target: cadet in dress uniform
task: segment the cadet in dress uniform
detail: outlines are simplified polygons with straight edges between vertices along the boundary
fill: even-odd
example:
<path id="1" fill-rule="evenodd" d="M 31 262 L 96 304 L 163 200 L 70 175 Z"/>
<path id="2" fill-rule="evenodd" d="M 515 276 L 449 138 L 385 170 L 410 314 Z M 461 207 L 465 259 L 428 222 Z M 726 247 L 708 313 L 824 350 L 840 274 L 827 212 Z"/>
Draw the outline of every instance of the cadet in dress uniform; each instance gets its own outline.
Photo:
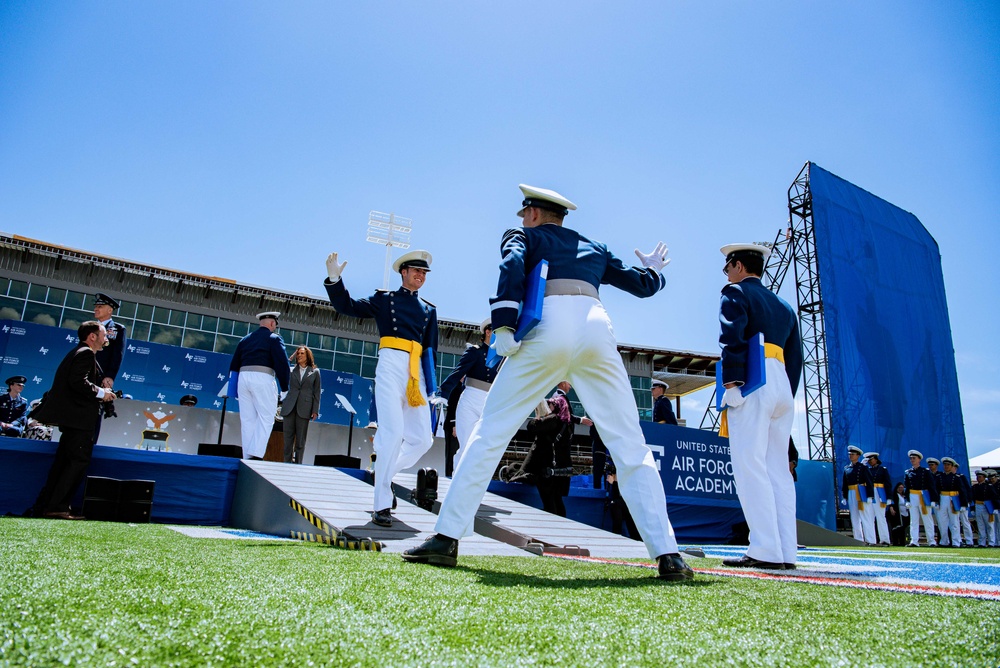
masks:
<path id="1" fill-rule="evenodd" d="M 852 445 L 847 448 L 850 463 L 845 466 L 842 481 L 842 492 L 849 508 L 854 538 L 872 546 L 876 543 L 874 519 L 874 485 L 870 469 L 861 462 L 862 449 Z"/>
<path id="2" fill-rule="evenodd" d="M 912 466 L 904 473 L 904 492 L 908 501 L 906 505 L 910 512 L 910 542 L 907 546 L 914 547 L 919 546 L 920 534 L 920 525 L 923 524 L 928 546 L 936 546 L 933 514 L 939 499 L 936 482 L 930 471 L 919 465 L 923 457 L 921 452 L 916 450 L 909 450 L 908 455 Z"/>
<path id="3" fill-rule="evenodd" d="M 670 400 L 664 394 L 665 390 L 670 387 L 667 383 L 658 379 L 653 379 L 651 389 L 653 400 L 653 413 L 652 420 L 656 423 L 677 425 L 678 423 L 673 411 Z"/>
<path id="4" fill-rule="evenodd" d="M 736 488 L 750 530 L 749 547 L 744 558 L 723 560 L 727 567 L 794 568 L 797 550 L 796 504 L 795 489 L 788 458 L 789 442 L 794 416 L 793 398 L 801 376 L 802 358 L 797 317 L 793 308 L 761 284 L 760 279 L 770 248 L 755 244 L 730 244 L 720 250 L 727 259 L 723 269 L 729 283 L 722 290 L 720 316 L 725 411 L 724 417 L 729 439 Z M 765 385 L 744 397 L 740 389 L 747 379 L 748 341 L 762 332 L 765 343 Z"/>
<path id="5" fill-rule="evenodd" d="M 403 552 L 404 560 L 447 566 L 456 565 L 459 539 L 471 533 L 474 517 L 497 463 L 524 419 L 559 381 L 568 378 L 597 426 L 616 463 L 621 492 L 631 510 L 650 554 L 658 563 L 658 577 L 670 580 L 689 580 L 694 574 L 681 558 L 667 511 L 664 491 L 652 453 L 640 429 L 636 404 L 607 313 L 599 299 L 598 286 L 608 284 L 640 297 L 651 297 L 664 287 L 665 246 L 661 243 L 647 256 L 636 251 L 644 267 L 628 267 L 608 250 L 605 244 L 593 241 L 562 225 L 564 217 L 577 206 L 554 191 L 521 185 L 523 227 L 505 231 L 501 244 L 501 263 L 497 294 L 491 300 L 496 352 L 507 359 L 488 393 L 482 417 L 475 426 L 441 508 L 434 535 L 418 547 Z M 526 296 L 526 278 L 544 258 L 549 266 L 541 322 L 519 342 L 514 341 L 519 306 Z"/>
<path id="6" fill-rule="evenodd" d="M 439 400 L 446 403 L 451 394 L 464 379 L 464 388 L 458 401 L 455 414 L 455 429 L 460 449 L 455 453 L 454 460 L 457 464 L 464 452 L 473 428 L 482 414 L 488 392 L 495 378 L 499 365 L 491 367 L 486 364 L 492 327 L 490 319 L 485 319 L 481 325 L 482 338 L 479 344 L 467 348 L 455 370 L 447 377 L 438 390 Z"/>
<path id="7" fill-rule="evenodd" d="M 277 411 L 279 394 L 275 379 L 283 392 L 288 391 L 290 372 L 284 342 L 277 332 L 279 312 L 265 312 L 256 314 L 261 326 L 257 330 L 245 336 L 238 344 L 230 363 L 230 395 L 239 399 L 239 409 L 243 454 L 246 459 L 263 459 L 274 424 Z"/>
<path id="8" fill-rule="evenodd" d="M 27 423 L 28 402 L 21 394 L 27 379 L 23 376 L 12 376 L 5 381 L 8 386 L 8 392 L 0 397 L 0 433 L 5 436 L 18 437 L 22 436 Z"/>
<path id="9" fill-rule="evenodd" d="M 114 312 L 121 306 L 118 301 L 104 293 L 97 293 L 94 308 L 94 319 L 104 325 L 107 335 L 106 343 L 103 349 L 97 353 L 98 372 L 100 377 L 99 386 L 105 389 L 112 390 L 123 360 L 126 341 L 126 329 L 124 325 L 114 322 L 112 317 Z M 95 431 L 95 444 L 98 440 L 103 420 L 103 412 L 101 418 L 97 421 Z"/>
<path id="10" fill-rule="evenodd" d="M 968 478 L 964 474 L 959 471 L 959 466 L 958 462 L 952 459 L 954 472 L 959 481 L 959 484 L 964 493 L 968 506 L 963 508 L 959 518 L 961 525 L 961 531 L 964 537 L 961 545 L 974 548 L 975 543 L 970 518 L 970 514 L 974 514 L 975 510 L 972 498 L 971 484 Z"/>
<path id="11" fill-rule="evenodd" d="M 944 470 L 939 479 L 940 506 L 943 511 L 938 514 L 944 518 L 944 527 L 941 531 L 940 545 L 944 546 L 961 547 L 961 541 L 960 516 L 963 512 L 967 513 L 968 501 L 956 472 L 955 460 L 950 457 L 942 457 Z"/>
<path id="12" fill-rule="evenodd" d="M 948 538 L 949 511 L 945 503 L 939 503 L 935 509 L 933 515 L 938 537 L 938 544 L 946 547 L 949 543 Z M 942 480 L 944 472 L 941 468 L 941 463 L 939 459 L 932 457 L 927 457 L 927 466 L 935 481 L 939 496 L 941 491 Z"/>
<path id="13" fill-rule="evenodd" d="M 328 279 L 323 283 L 333 306 L 341 314 L 361 318 L 374 318 L 380 334 L 379 356 L 375 378 L 375 399 L 379 426 L 374 441 L 376 456 L 373 523 L 382 526 L 391 526 L 392 480 L 399 472 L 415 465 L 431 447 L 433 440 L 427 395 L 435 390 L 432 371 L 434 364 L 438 341 L 436 306 L 417 295 L 424 283 L 432 261 L 431 253 L 417 249 L 403 255 L 394 262 L 393 269 L 401 275 L 402 285 L 397 291 L 378 290 L 372 297 L 353 300 L 340 277 L 347 262 L 339 263 L 335 252 L 327 258 Z"/>
<path id="14" fill-rule="evenodd" d="M 988 482 L 986 483 L 991 486 L 998 501 L 994 506 L 993 520 L 994 526 L 994 537 L 990 547 L 997 547 L 1000 543 L 1000 478 L 995 470 L 990 469 L 986 470 Z"/>
<path id="15" fill-rule="evenodd" d="M 995 544 L 995 526 L 993 514 L 990 510 L 995 510 L 1000 504 L 996 492 L 990 484 L 986 481 L 987 477 L 985 470 L 977 470 L 976 475 L 976 483 L 972 485 L 972 498 L 975 504 L 976 522 L 979 535 L 979 547 L 988 547 Z"/>
<path id="16" fill-rule="evenodd" d="M 881 465 L 878 452 L 866 452 L 863 456 L 867 462 L 873 481 L 875 496 L 872 501 L 879 545 L 891 545 L 891 538 L 886 515 L 889 507 L 894 505 L 895 497 L 892 487 L 891 479 L 887 469 Z M 881 502 L 884 497 L 885 502 Z"/>

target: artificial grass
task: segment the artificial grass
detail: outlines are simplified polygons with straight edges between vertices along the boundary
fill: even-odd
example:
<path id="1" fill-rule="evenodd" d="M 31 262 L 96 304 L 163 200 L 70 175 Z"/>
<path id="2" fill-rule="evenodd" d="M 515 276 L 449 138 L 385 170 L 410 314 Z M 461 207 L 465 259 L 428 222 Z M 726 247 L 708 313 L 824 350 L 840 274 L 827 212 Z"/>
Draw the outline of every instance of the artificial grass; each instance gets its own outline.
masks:
<path id="1" fill-rule="evenodd" d="M 461 557 L 458 569 L 444 569 L 404 563 L 398 555 L 351 552 L 308 544 L 187 538 L 164 527 L 0 518 L 0 665 L 88 665 L 141 666 L 234 665 L 343 666 L 521 665 L 610 666 L 996 666 L 1000 650 L 1000 605 L 990 602 L 698 575 L 692 583 L 668 584 L 656 581 L 646 569 L 530 557 Z M 696 567 L 718 564 L 717 560 L 691 560 Z"/>

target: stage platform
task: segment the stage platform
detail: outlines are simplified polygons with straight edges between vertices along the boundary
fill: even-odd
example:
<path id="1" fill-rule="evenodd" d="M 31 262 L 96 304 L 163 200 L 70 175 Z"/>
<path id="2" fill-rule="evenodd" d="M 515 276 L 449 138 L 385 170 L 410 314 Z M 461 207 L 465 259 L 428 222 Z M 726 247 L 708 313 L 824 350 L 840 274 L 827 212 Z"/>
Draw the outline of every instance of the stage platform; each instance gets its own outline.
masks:
<path id="1" fill-rule="evenodd" d="M 315 534 L 322 532 L 293 507 L 291 502 L 295 501 L 335 531 L 343 532 L 356 539 L 370 538 L 383 544 L 383 551 L 397 553 L 418 545 L 433 533 L 436 516 L 408 502 L 409 494 L 399 497 L 392 528 L 380 527 L 370 522 L 373 491 L 372 486 L 335 468 L 302 466 L 261 461 L 243 461 L 234 496 L 231 523 L 236 527 L 287 537 L 291 531 Z M 460 551 L 463 556 L 478 555 L 525 556 L 531 553 L 480 534 L 462 540 Z"/>

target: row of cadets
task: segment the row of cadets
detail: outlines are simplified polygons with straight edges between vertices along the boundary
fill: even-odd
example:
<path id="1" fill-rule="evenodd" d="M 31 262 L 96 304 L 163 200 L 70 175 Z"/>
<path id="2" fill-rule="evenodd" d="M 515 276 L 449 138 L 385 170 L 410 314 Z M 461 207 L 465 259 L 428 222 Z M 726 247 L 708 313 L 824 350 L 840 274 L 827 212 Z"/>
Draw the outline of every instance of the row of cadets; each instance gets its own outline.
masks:
<path id="1" fill-rule="evenodd" d="M 471 435 L 472 430 L 482 413 L 487 395 L 501 365 L 488 366 L 487 359 L 492 328 L 491 319 L 488 318 L 481 323 L 481 340 L 478 344 L 468 346 L 454 371 L 442 382 L 435 396 L 431 398 L 431 402 L 447 406 L 450 397 L 461 382 L 464 387 L 455 410 L 455 431 L 459 444 L 459 450 L 453 455 L 456 467 Z"/>
<path id="2" fill-rule="evenodd" d="M 935 479 L 932 472 L 920 465 L 923 458 L 922 452 L 916 450 L 909 450 L 908 454 L 912 467 L 906 471 L 904 477 L 904 493 L 908 499 L 907 506 L 910 511 L 910 541 L 908 546 L 913 547 L 919 546 L 921 524 L 923 524 L 928 546 L 936 546 L 933 514 L 939 502 L 939 495 Z"/>
<path id="3" fill-rule="evenodd" d="M 979 534 L 979 547 L 998 547 L 997 525 L 1000 521 L 1000 484 L 997 484 L 997 472 L 991 469 L 983 469 L 976 472 L 976 483 L 972 485 L 972 498 L 975 503 L 976 521 Z"/>
<path id="4" fill-rule="evenodd" d="M 878 534 L 878 544 L 889 546 L 891 542 L 886 515 L 887 506 L 894 505 L 894 498 L 893 488 L 888 470 L 881 463 L 878 452 L 867 452 L 863 455 L 870 469 L 874 490 L 873 507 L 874 517 Z"/>
<path id="5" fill-rule="evenodd" d="M 867 544 L 872 545 L 876 543 L 875 530 L 875 520 L 874 483 L 870 469 L 861 462 L 862 449 L 852 445 L 847 448 L 850 463 L 844 469 L 842 484 L 842 492 L 849 509 L 854 538 Z"/>

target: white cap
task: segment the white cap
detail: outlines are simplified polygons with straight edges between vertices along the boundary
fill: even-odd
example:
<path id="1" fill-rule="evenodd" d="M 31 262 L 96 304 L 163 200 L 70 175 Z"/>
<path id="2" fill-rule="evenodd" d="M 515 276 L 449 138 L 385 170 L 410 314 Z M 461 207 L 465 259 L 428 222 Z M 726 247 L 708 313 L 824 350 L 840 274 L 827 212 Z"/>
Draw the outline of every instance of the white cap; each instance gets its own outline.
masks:
<path id="1" fill-rule="evenodd" d="M 669 385 L 664 381 L 659 379 L 654 378 L 651 385 L 654 387 L 656 386 L 660 386 L 664 388 L 664 389 L 668 389 Z"/>
<path id="2" fill-rule="evenodd" d="M 518 217 L 523 217 L 525 208 L 534 207 L 552 211 L 564 215 L 571 210 L 576 210 L 578 206 L 560 194 L 552 190 L 532 186 L 524 184 L 518 184 L 524 196 L 521 209 L 517 213 Z"/>
<path id="3" fill-rule="evenodd" d="M 922 460 L 923 456 L 921 452 L 917 450 L 913 449 L 915 450 L 909 450 L 908 453 L 908 457 L 916 456 Z"/>
<path id="4" fill-rule="evenodd" d="M 879 454 L 880 453 L 872 451 L 874 452 L 868 452 L 864 453 L 863 457 L 866 459 L 873 457 L 879 459 Z"/>
<path id="5" fill-rule="evenodd" d="M 281 313 L 276 311 L 269 311 L 267 312 L 258 313 L 256 316 L 258 320 L 261 320 L 269 318 L 273 319 L 277 321 L 277 320 Z"/>
<path id="6" fill-rule="evenodd" d="M 428 251 L 422 250 L 415 250 L 404 254 L 394 261 L 392 267 L 394 272 L 399 273 L 402 268 L 411 267 L 421 268 L 430 271 L 430 267 L 432 262 L 432 256 Z"/>
<path id="7" fill-rule="evenodd" d="M 749 254 L 759 254 L 766 260 L 771 252 L 771 248 L 759 244 L 749 243 L 736 243 L 723 246 L 720 250 L 724 256 L 726 256 L 727 261 L 731 261 L 734 254 L 740 254 L 744 253 Z"/>
<path id="8" fill-rule="evenodd" d="M 952 465 L 957 467 L 958 466 L 958 462 L 954 459 L 950 457 L 947 456 L 942 458 L 942 462 L 952 464 Z"/>
<path id="9" fill-rule="evenodd" d="M 847 448 L 848 453 L 855 453 L 859 455 L 859 456 L 863 454 L 862 448 L 852 445 Z"/>
<path id="10" fill-rule="evenodd" d="M 481 331 L 485 333 L 486 328 L 492 328 L 491 323 L 491 318 L 486 318 L 488 319 L 483 320 L 480 326 Z"/>
<path id="11" fill-rule="evenodd" d="M 927 463 L 929 464 L 933 463 L 938 464 L 942 463 L 937 458 L 929 457 L 927 459 Z"/>

